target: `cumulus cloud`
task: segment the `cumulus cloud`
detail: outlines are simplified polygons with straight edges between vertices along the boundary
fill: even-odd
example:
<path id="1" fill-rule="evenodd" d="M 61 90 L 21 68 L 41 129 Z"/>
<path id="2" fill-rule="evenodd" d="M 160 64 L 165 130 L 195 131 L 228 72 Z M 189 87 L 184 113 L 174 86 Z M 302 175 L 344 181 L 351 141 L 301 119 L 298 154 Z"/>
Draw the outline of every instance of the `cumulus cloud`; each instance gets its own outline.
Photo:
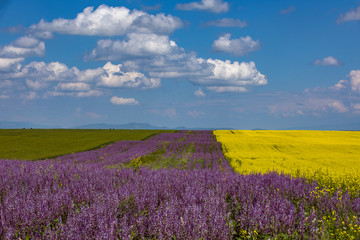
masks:
<path id="1" fill-rule="evenodd" d="M 285 9 L 282 9 L 280 12 L 280 14 L 284 14 L 282 15 L 288 14 L 294 11 L 295 11 L 296 8 L 293 6 L 291 6 Z"/>
<path id="2" fill-rule="evenodd" d="M 226 27 L 236 27 L 243 28 L 247 26 L 248 25 L 246 21 L 241 21 L 240 19 L 226 18 L 216 20 L 207 22 L 206 25 L 209 26 Z"/>
<path id="3" fill-rule="evenodd" d="M 94 7 L 87 7 L 73 19 L 65 19 L 61 18 L 55 19 L 51 22 L 47 22 L 42 19 L 39 23 L 31 26 L 30 31 L 34 33 L 41 34 L 54 32 L 56 33 L 76 35 L 103 36 L 116 36 L 134 32 L 141 33 L 145 33 L 168 34 L 172 32 L 176 29 L 182 27 L 183 23 L 179 18 L 161 13 L 154 15 L 138 10 L 131 11 L 125 7 L 110 7 L 104 4 L 94 10 Z"/>
<path id="4" fill-rule="evenodd" d="M 155 88 L 160 86 L 160 79 L 156 78 L 148 78 L 142 73 L 134 71 L 128 72 L 122 71 L 122 64 L 115 65 L 108 61 L 103 67 L 94 69 L 87 69 L 82 71 L 75 67 L 70 68 L 65 64 L 58 62 L 52 62 L 48 63 L 42 62 L 32 62 L 27 65 L 23 66 L 20 70 L 12 73 L 11 78 L 27 78 L 26 82 L 29 87 L 35 89 L 39 89 L 48 82 L 61 82 L 61 83 L 58 87 L 59 90 L 71 90 L 80 91 L 89 90 L 89 85 L 81 82 L 94 82 L 97 86 L 112 87 L 127 87 L 134 88 L 138 87 L 143 88 Z M 68 83 L 62 83 L 63 82 L 70 82 Z"/>
<path id="5" fill-rule="evenodd" d="M 207 90 L 216 92 L 220 93 L 227 92 L 245 92 L 248 90 L 244 87 L 232 86 L 209 86 L 211 87 L 207 87 Z"/>
<path id="6" fill-rule="evenodd" d="M 90 97 L 101 96 L 103 93 L 101 91 L 97 90 L 89 90 L 91 91 L 87 91 L 83 92 L 83 91 L 76 93 L 76 96 L 81 97 Z"/>
<path id="7" fill-rule="evenodd" d="M 230 39 L 231 35 L 232 34 L 226 34 L 224 35 L 219 37 L 219 39 L 215 40 L 212 46 L 212 48 L 214 51 L 230 53 L 236 56 L 242 56 L 252 51 L 255 51 L 260 49 L 260 44 L 258 40 L 254 42 L 250 36 L 242 37 L 238 39 Z"/>
<path id="8" fill-rule="evenodd" d="M 0 57 L 3 58 L 22 58 L 32 56 L 43 56 L 45 52 L 45 46 L 44 42 L 40 41 L 39 40 L 32 37 L 26 36 L 25 36 L 16 40 L 10 44 L 2 47 L 0 49 Z"/>
<path id="9" fill-rule="evenodd" d="M 46 82 L 34 80 L 26 79 L 25 81 L 27 86 L 29 86 L 27 87 L 33 90 L 38 90 L 46 88 L 49 85 Z"/>
<path id="10" fill-rule="evenodd" d="M 213 75 L 208 77 L 208 79 L 213 80 L 217 83 L 226 82 L 230 85 L 255 85 L 253 86 L 263 85 L 267 84 L 267 78 L 256 69 L 255 63 L 251 61 L 250 63 L 242 62 L 240 63 L 236 61 L 232 62 L 228 60 L 224 61 L 216 59 L 208 59 L 207 62 L 214 65 L 213 71 Z"/>
<path id="11" fill-rule="evenodd" d="M 99 40 L 95 49 L 92 50 L 91 53 L 85 56 L 86 59 L 101 60 L 117 60 L 136 57 L 143 57 L 155 55 L 161 55 L 168 54 L 178 47 L 175 42 L 170 40 L 168 36 L 164 35 L 149 34 L 137 33 L 131 33 L 127 35 L 127 39 L 123 41 L 119 40 L 110 40 L 112 39 Z"/>
<path id="12" fill-rule="evenodd" d="M 90 85 L 85 83 L 80 82 L 76 82 L 74 83 L 62 83 L 58 84 L 57 88 L 61 89 L 59 90 L 72 91 L 87 91 L 91 90 L 91 89 Z"/>
<path id="13" fill-rule="evenodd" d="M 8 78 L 9 80 L 0 82 L 0 86 L 4 87 L 9 85 L 11 79 L 16 79 L 17 87 L 21 90 L 27 89 L 38 92 L 37 96 L 50 97 L 62 96 L 83 97 L 101 96 L 104 92 L 109 92 L 111 88 L 137 88 L 146 89 L 159 87 L 161 83 L 159 78 L 146 77 L 143 73 L 135 71 L 124 71 L 121 64 L 115 65 L 109 62 L 102 67 L 91 69 L 80 70 L 75 67 L 71 67 L 59 62 L 52 62 L 48 63 L 35 61 L 23 66 L 19 65 L 19 67 L 8 72 L 0 72 L 0 79 Z"/>
<path id="14" fill-rule="evenodd" d="M 137 101 L 133 98 L 125 98 L 114 96 L 113 96 L 110 101 L 112 104 L 117 105 L 137 105 L 140 103 Z"/>
<path id="15" fill-rule="evenodd" d="M 200 87 L 199 89 L 194 92 L 194 95 L 200 97 L 205 97 L 206 95 Z"/>
<path id="16" fill-rule="evenodd" d="M 177 4 L 176 7 L 177 9 L 182 10 L 189 10 L 187 11 L 194 10 L 204 10 L 216 13 L 221 13 L 230 11 L 229 10 L 229 5 L 227 2 L 223 2 L 223 0 L 202 0 L 197 2 L 193 2 L 182 4 Z"/>
<path id="17" fill-rule="evenodd" d="M 352 91 L 354 91 L 360 93 L 360 70 L 352 70 L 349 75 L 350 79 L 351 87 Z"/>
<path id="18" fill-rule="evenodd" d="M 306 89 L 303 93 L 290 96 L 288 96 L 284 99 L 276 103 L 269 106 L 270 113 L 277 115 L 279 114 L 283 116 L 291 116 L 298 115 L 299 112 L 306 115 L 311 114 L 315 116 L 320 116 L 324 114 L 334 113 L 341 114 L 347 113 L 352 114 L 360 114 L 359 108 L 360 96 L 360 70 L 353 70 L 347 75 L 349 80 L 341 80 L 333 86 L 321 88 Z M 273 98 L 276 99 L 277 95 Z"/>
<path id="19" fill-rule="evenodd" d="M 122 66 L 121 64 L 115 65 L 109 62 L 103 67 L 107 74 L 101 76 L 98 85 L 108 87 L 128 87 L 155 88 L 159 87 L 162 81 L 158 78 L 148 78 L 142 73 L 134 71 L 128 72 L 124 72 L 121 70 Z"/>
<path id="20" fill-rule="evenodd" d="M 192 53 L 178 52 L 176 53 L 163 56 L 159 56 L 149 59 L 139 59 L 125 62 L 124 65 L 133 68 L 141 68 L 148 72 L 150 77 L 163 78 L 185 78 L 199 85 L 202 85 L 208 87 L 214 86 L 218 87 L 223 86 L 240 86 L 244 87 L 249 86 L 258 86 L 267 84 L 267 77 L 257 70 L 254 62 L 242 62 L 240 63 L 236 61 L 232 62 L 228 60 L 224 61 L 217 59 L 208 59 L 198 58 Z M 216 88 L 210 88 L 213 90 Z"/>
<path id="21" fill-rule="evenodd" d="M 319 59 L 314 62 L 315 65 L 328 66 L 337 66 L 341 65 L 341 62 L 339 60 L 332 56 L 331 56 L 324 58 L 320 60 Z"/>
<path id="22" fill-rule="evenodd" d="M 347 12 L 343 14 L 340 15 L 337 20 L 337 23 L 340 23 L 349 21 L 353 21 L 360 20 L 360 6 L 355 9 L 351 9 Z"/>
<path id="23" fill-rule="evenodd" d="M 24 66 L 20 69 L 12 74 L 12 78 L 26 78 L 31 80 L 44 81 L 58 81 L 70 79 L 74 79 L 80 71 L 76 68 L 68 68 L 65 64 L 58 62 L 54 62 L 46 63 L 41 61 L 41 62 L 34 61 Z"/>
<path id="24" fill-rule="evenodd" d="M 328 105 L 329 107 L 334 109 L 337 112 L 342 113 L 347 112 L 350 110 L 343 104 L 344 103 L 338 100 L 333 100 L 335 101 L 331 101 Z"/>
<path id="25" fill-rule="evenodd" d="M 331 87 L 329 88 L 333 90 L 338 90 L 345 89 L 347 88 L 348 82 L 347 80 L 340 80 L 338 83 Z"/>
<path id="26" fill-rule="evenodd" d="M 20 68 L 21 67 L 20 62 L 24 61 L 24 58 L 1 58 L 0 56 L 0 72 L 10 72 Z"/>
<path id="27" fill-rule="evenodd" d="M 340 91 L 340 90 L 347 91 L 351 91 L 356 93 L 360 93 L 360 70 L 351 70 L 349 74 L 348 75 L 349 80 L 341 80 L 336 84 L 334 86 L 330 87 L 330 89 Z"/>
<path id="28" fill-rule="evenodd" d="M 47 91 L 45 94 L 45 97 L 57 97 L 62 96 L 79 97 L 94 97 L 103 95 L 103 92 L 102 92 L 98 90 L 80 91 L 74 91 L 76 92 L 68 91 L 59 91 L 55 89 L 56 90 L 51 91 Z"/>

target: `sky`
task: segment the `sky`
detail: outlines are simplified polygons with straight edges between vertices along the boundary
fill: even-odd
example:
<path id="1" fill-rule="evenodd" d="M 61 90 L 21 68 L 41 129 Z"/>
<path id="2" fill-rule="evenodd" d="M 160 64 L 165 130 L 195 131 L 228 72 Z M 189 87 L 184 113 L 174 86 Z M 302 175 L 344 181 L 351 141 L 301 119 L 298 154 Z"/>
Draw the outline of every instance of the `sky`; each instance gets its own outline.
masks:
<path id="1" fill-rule="evenodd" d="M 14 0 L 0 0 L 0 121 L 25 121 L 48 126 L 69 127 L 95 123 L 122 124 L 131 122 L 144 123 L 172 128 L 183 126 L 191 128 L 277 129 L 304 128 L 315 126 L 337 126 L 341 129 L 360 122 L 360 1 L 338 0 L 297 1 L 293 0 L 205 0 L 193 1 L 111 0 L 107 1 L 39 0 L 28 1 Z"/>

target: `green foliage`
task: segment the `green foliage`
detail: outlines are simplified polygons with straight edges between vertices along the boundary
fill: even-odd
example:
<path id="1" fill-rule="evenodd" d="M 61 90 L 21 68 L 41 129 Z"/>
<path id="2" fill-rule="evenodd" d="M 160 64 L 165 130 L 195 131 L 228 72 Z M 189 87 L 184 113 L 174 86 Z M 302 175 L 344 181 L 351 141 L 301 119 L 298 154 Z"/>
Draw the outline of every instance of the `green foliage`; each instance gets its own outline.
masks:
<path id="1" fill-rule="evenodd" d="M 142 162 L 141 157 L 132 157 L 134 158 L 130 161 L 129 165 L 135 172 L 139 171 L 140 167 L 142 164 Z"/>
<path id="2" fill-rule="evenodd" d="M 158 133 L 167 132 L 175 132 L 170 130 L 117 130 L 65 129 L 0 129 L 0 159 L 8 159 L 33 160 L 51 158 L 62 155 L 77 152 L 95 149 L 117 141 L 126 140 L 143 140 Z"/>

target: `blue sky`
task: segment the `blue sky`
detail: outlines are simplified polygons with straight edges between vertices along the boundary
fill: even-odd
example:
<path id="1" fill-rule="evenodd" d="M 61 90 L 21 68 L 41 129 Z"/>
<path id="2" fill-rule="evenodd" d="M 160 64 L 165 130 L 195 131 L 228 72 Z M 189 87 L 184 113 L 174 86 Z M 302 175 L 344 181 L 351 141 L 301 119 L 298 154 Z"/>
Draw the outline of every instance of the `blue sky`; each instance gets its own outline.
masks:
<path id="1" fill-rule="evenodd" d="M 206 0 L 192 1 L 143 1 L 139 0 L 109 1 L 55 1 L 36 0 L 32 1 L 0 0 L 0 121 L 26 121 L 38 124 L 66 127 L 94 123 L 121 124 L 131 122 L 146 122 L 157 126 L 178 127 L 232 128 L 243 129 L 262 128 L 271 129 L 304 128 L 308 126 L 344 126 L 360 122 L 360 1 L 337 0 L 299 1 L 282 0 L 272 1 L 259 0 L 245 1 Z"/>

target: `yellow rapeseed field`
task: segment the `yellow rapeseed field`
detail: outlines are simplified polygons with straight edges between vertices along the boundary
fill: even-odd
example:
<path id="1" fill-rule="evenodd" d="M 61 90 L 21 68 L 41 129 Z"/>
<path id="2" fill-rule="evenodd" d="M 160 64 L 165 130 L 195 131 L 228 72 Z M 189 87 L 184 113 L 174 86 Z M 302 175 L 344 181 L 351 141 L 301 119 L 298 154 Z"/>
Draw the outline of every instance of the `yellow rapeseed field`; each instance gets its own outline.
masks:
<path id="1" fill-rule="evenodd" d="M 219 130 L 214 132 L 218 141 L 222 143 L 224 153 L 234 170 L 243 174 L 254 172 L 259 172 L 264 173 L 273 170 L 290 174 L 293 176 L 304 176 L 309 179 L 317 180 L 320 184 L 324 184 L 330 187 L 345 187 L 354 192 L 360 189 L 360 131 L 282 131 L 260 130 Z"/>

